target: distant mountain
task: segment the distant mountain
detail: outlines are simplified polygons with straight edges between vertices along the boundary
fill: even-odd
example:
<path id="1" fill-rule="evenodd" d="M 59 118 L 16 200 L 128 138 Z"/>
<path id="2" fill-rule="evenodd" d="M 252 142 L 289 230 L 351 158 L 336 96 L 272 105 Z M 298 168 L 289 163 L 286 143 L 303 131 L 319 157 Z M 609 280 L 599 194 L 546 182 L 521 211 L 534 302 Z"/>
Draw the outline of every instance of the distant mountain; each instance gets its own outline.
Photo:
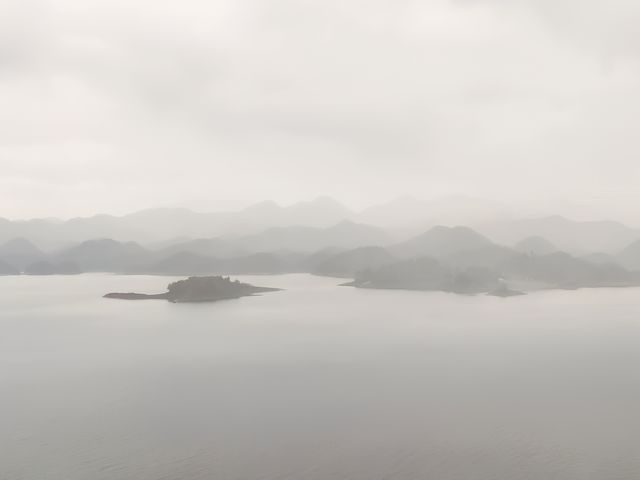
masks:
<path id="1" fill-rule="evenodd" d="M 381 267 L 377 269 L 364 271 L 357 276 L 351 285 L 362 288 L 397 289 L 456 292 L 466 294 L 488 292 L 495 290 L 501 286 L 498 274 L 492 270 L 483 268 L 455 269 L 434 259 L 427 257 L 405 260 Z"/>
<path id="2" fill-rule="evenodd" d="M 345 249 L 336 247 L 328 247 L 320 250 L 311 254 L 307 255 L 302 259 L 301 264 L 302 271 L 307 272 L 315 272 L 319 266 L 325 262 L 329 259 L 345 251 Z"/>
<path id="3" fill-rule="evenodd" d="M 109 238 L 119 241 L 134 241 L 145 244 L 161 242 L 175 237 L 198 238 L 210 238 L 225 235 L 244 235 L 256 233 L 268 228 L 296 225 L 320 228 L 327 228 L 343 220 L 352 218 L 354 214 L 340 203 L 327 197 L 320 197 L 315 200 L 297 203 L 289 206 L 281 206 L 273 202 L 263 202 L 239 211 L 200 213 L 183 208 L 161 208 L 145 210 L 123 216 L 101 215 L 65 220 L 37 219 L 25 221 L 12 221 L 0 218 L 0 242 L 5 242 L 16 237 L 23 237 L 50 249 L 98 238 Z"/>
<path id="4" fill-rule="evenodd" d="M 128 273 L 145 273 L 169 275 L 247 274 L 274 274 L 304 271 L 303 264 L 304 256 L 293 254 L 257 253 L 233 258 L 221 259 L 188 252 L 178 252 L 144 267 L 135 267 Z"/>
<path id="5" fill-rule="evenodd" d="M 86 272 L 95 272 L 99 271 L 110 272 L 122 272 L 128 270 L 134 265 L 139 265 L 148 264 L 153 257 L 153 254 L 136 243 L 132 242 L 121 243 L 111 239 L 100 239 L 87 241 L 65 250 L 53 258 L 55 263 L 69 262 L 77 265 L 80 270 Z"/>
<path id="6" fill-rule="evenodd" d="M 465 250 L 461 250 L 445 256 L 441 257 L 442 261 L 451 266 L 459 269 L 472 268 L 487 268 L 498 271 L 502 271 L 514 258 L 523 255 L 511 248 L 492 244 L 480 248 Z"/>
<path id="7" fill-rule="evenodd" d="M 618 263 L 622 266 L 630 270 L 636 271 L 640 271 L 640 240 L 637 240 L 627 246 L 615 256 Z"/>
<path id="8" fill-rule="evenodd" d="M 473 260 L 455 265 L 449 262 L 426 257 L 404 260 L 386 265 L 376 269 L 362 271 L 357 274 L 351 285 L 363 288 L 376 288 L 422 290 L 437 290 L 460 293 L 499 292 L 508 288 L 506 284 L 530 285 L 536 288 L 553 288 L 570 289 L 586 287 L 608 287 L 635 286 L 640 284 L 640 275 L 628 271 L 619 266 L 610 264 L 597 265 L 561 252 L 544 255 L 531 255 L 514 252 L 510 255 L 506 255 L 510 249 L 502 247 L 504 255 L 496 257 L 498 261 L 494 266 L 480 256 L 475 258 L 481 262 L 477 265 Z"/>
<path id="9" fill-rule="evenodd" d="M 178 242 L 173 244 L 158 251 L 162 256 L 169 256 L 176 253 L 185 252 L 193 253 L 209 257 L 226 258 L 231 258 L 248 254 L 246 250 L 233 241 L 220 238 L 211 238 L 209 239 L 198 239 Z"/>
<path id="10" fill-rule="evenodd" d="M 24 273 L 28 275 L 72 275 L 81 273 L 80 268 L 75 263 L 69 262 L 63 262 L 59 264 L 55 264 L 48 261 L 43 260 L 33 263 L 25 268 Z"/>
<path id="11" fill-rule="evenodd" d="M 617 252 L 634 241 L 640 238 L 640 232 L 617 222 L 605 221 L 594 221 L 582 222 L 570 220 L 559 216 L 541 218 L 498 222 L 480 225 L 477 230 L 495 242 L 510 245 L 514 244 L 523 238 L 531 236 L 541 236 L 560 250 L 582 255 L 594 252 L 612 253 Z"/>
<path id="12" fill-rule="evenodd" d="M 431 290 L 444 290 L 452 281 L 452 270 L 434 259 L 427 257 L 413 259 L 404 260 L 372 270 L 362 271 L 354 281 L 354 285 L 360 287 L 390 289 Z"/>
<path id="13" fill-rule="evenodd" d="M 177 253 L 173 253 L 166 257 L 145 266 L 130 267 L 129 273 L 145 273 L 167 275 L 203 275 L 219 273 L 221 269 L 221 260 L 196 253 L 181 251 Z"/>
<path id="14" fill-rule="evenodd" d="M 454 227 L 436 226 L 424 233 L 408 240 L 394 245 L 388 248 L 389 252 L 393 255 L 399 258 L 409 258 L 428 257 L 439 258 L 465 251 L 470 251 L 479 250 L 493 245 L 491 241 L 469 228 L 460 226 Z"/>
<path id="15" fill-rule="evenodd" d="M 640 278 L 619 266 L 610 264 L 598 265 L 572 256 L 563 252 L 558 252 L 540 256 L 522 255 L 514 258 L 510 264 L 504 269 L 504 274 L 524 279 L 530 279 L 546 283 L 553 287 L 564 288 L 598 287 L 613 286 L 623 286 L 637 284 Z"/>
<path id="16" fill-rule="evenodd" d="M 220 259 L 240 257 L 256 253 L 273 252 L 277 253 L 288 252 L 310 253 L 329 248 L 340 249 L 350 249 L 366 245 L 385 245 L 391 242 L 390 236 L 384 231 L 378 228 L 351 222 L 346 220 L 327 228 L 319 228 L 302 226 L 274 227 L 252 235 L 183 241 L 174 243 L 155 252 L 162 257 L 167 257 L 180 252 L 187 252 Z"/>
<path id="17" fill-rule="evenodd" d="M 373 247 L 363 247 L 339 253 L 327 259 L 316 267 L 312 272 L 320 275 L 340 277 L 352 278 L 362 271 L 369 269 L 376 269 L 388 264 L 394 263 L 396 260 L 385 248 L 372 246 Z"/>
<path id="18" fill-rule="evenodd" d="M 44 252 L 43 252 L 27 239 L 23 238 L 15 238 L 0 246 L 0 260 L 6 262 L 20 270 L 24 270 L 24 268 L 32 263 L 43 260 L 46 256 Z"/>
<path id="19" fill-rule="evenodd" d="M 618 265 L 622 266 L 614 255 L 598 252 L 593 253 L 580 257 L 580 258 L 591 263 L 598 265 L 605 265 L 609 264 Z"/>
<path id="20" fill-rule="evenodd" d="M 559 251 L 553 244 L 544 238 L 539 236 L 530 236 L 518 242 L 514 247 L 515 250 L 522 253 L 533 255 L 547 255 Z"/>
<path id="21" fill-rule="evenodd" d="M 5 275 L 16 275 L 20 274 L 20 270 L 17 268 L 1 260 L 0 261 L 0 276 Z"/>
<path id="22" fill-rule="evenodd" d="M 409 196 L 404 196 L 392 200 L 386 203 L 372 206 L 359 213 L 356 218 L 360 222 L 367 224 L 390 228 L 422 227 L 431 224 L 432 218 L 427 203 Z"/>
<path id="23" fill-rule="evenodd" d="M 272 201 L 261 202 L 236 213 L 230 221 L 231 230 L 239 230 L 241 226 L 252 225 L 254 230 L 259 230 L 271 227 L 299 225 L 320 228 L 325 228 L 344 220 L 350 219 L 355 215 L 348 208 L 330 197 L 319 197 L 311 201 L 306 201 L 283 207 Z"/>
<path id="24" fill-rule="evenodd" d="M 459 195 L 453 195 L 430 200 L 419 200 L 410 196 L 399 197 L 388 202 L 370 207 L 364 210 L 356 216 L 357 221 L 386 228 L 418 228 L 422 229 L 435 225 L 456 225 L 475 224 L 510 217 L 510 213 L 504 205 L 490 200 Z"/>
<path id="25" fill-rule="evenodd" d="M 110 234 L 106 232 L 101 235 L 121 241 L 134 241 L 145 244 L 156 242 L 178 237 L 194 238 L 211 237 L 217 236 L 224 231 L 224 226 L 233 216 L 234 212 L 213 212 L 205 213 L 195 212 L 185 208 L 157 208 L 135 212 L 115 219 L 114 231 Z"/>
<path id="26" fill-rule="evenodd" d="M 230 242 L 246 251 L 253 252 L 270 252 L 284 250 L 299 252 L 312 252 L 331 247 L 350 249 L 365 246 L 375 246 L 386 245 L 391 242 L 390 236 L 382 229 L 345 220 L 328 228 L 317 228 L 300 226 L 280 227 L 272 228 L 254 235 L 229 239 Z"/>
<path id="27" fill-rule="evenodd" d="M 277 253 L 262 252 L 253 254 L 247 256 L 224 260 L 221 266 L 221 273 L 230 274 L 274 274 L 298 272 L 304 271 L 301 266 L 304 256 L 298 254 L 286 253 L 275 254 Z"/>

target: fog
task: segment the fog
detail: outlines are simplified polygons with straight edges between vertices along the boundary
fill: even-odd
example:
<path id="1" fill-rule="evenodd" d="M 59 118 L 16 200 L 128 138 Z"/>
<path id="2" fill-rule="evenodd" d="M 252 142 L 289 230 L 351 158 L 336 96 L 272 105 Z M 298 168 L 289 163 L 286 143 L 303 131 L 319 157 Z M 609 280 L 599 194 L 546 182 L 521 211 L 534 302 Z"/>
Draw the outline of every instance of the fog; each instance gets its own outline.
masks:
<path id="1" fill-rule="evenodd" d="M 425 200 L 460 194 L 501 202 L 525 215 L 563 214 L 578 219 L 614 219 L 636 224 L 639 172 L 635 126 L 640 110 L 638 48 L 640 5 L 631 0 L 595 1 L 557 0 L 518 1 L 280 0 L 153 1 L 149 0 L 4 0 L 0 6 L 0 200 L 3 218 L 90 216 L 97 213 L 122 214 L 156 206 L 184 206 L 204 211 L 237 209 L 268 198 L 287 205 L 321 195 L 331 195 L 356 211 L 406 194 Z"/>
<path id="2" fill-rule="evenodd" d="M 640 360 L 640 169 L 637 128 L 640 107 L 640 2 L 633 0 L 0 0 L 0 480 L 377 480 L 635 480 L 640 478 L 640 389 L 635 371 Z"/>

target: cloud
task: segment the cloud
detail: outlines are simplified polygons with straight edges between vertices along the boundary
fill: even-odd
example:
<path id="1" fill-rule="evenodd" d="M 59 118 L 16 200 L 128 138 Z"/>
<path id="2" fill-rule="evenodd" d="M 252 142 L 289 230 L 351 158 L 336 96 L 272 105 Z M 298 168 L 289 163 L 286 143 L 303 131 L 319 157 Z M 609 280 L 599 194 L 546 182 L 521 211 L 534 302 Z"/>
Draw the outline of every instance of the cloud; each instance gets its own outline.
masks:
<path id="1" fill-rule="evenodd" d="M 0 159 L 4 188 L 0 196 L 9 216 L 85 214 L 98 209 L 121 212 L 162 203 L 182 203 L 194 197 L 245 199 L 274 198 L 283 202 L 325 193 L 359 205 L 405 193 L 424 196 L 446 193 L 466 193 L 534 203 L 542 192 L 582 202 L 608 192 L 623 197 L 632 192 L 639 176 L 633 127 L 640 110 L 637 20 L 640 8 L 630 0 L 614 0 L 615 5 L 592 1 L 412 0 L 307 0 L 163 1 L 140 0 L 8 0 L 0 8 L 0 103 Z M 54 190 L 58 202 L 41 202 Z"/>

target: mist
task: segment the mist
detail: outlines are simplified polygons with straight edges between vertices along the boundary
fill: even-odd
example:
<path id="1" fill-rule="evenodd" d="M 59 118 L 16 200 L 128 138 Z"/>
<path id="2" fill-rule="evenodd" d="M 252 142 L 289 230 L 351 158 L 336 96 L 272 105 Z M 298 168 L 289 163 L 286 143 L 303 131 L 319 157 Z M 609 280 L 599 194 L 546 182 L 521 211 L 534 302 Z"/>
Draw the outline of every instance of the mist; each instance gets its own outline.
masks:
<path id="1" fill-rule="evenodd" d="M 640 390 L 636 372 L 640 359 L 640 167 L 637 135 L 640 101 L 640 1 L 621 0 L 1 0 L 0 7 L 0 480 L 635 480 L 640 479 Z"/>
<path id="2" fill-rule="evenodd" d="M 0 157 L 2 164 L 0 195 L 5 218 L 90 216 L 98 212 L 121 215 L 157 206 L 187 207 L 202 211 L 237 209 L 269 198 L 285 205 L 327 194 L 357 210 L 406 194 L 425 200 L 460 194 L 515 205 L 529 215 L 561 214 L 582 219 L 636 222 L 638 167 L 634 124 L 640 111 L 637 25 L 640 9 L 633 1 L 617 0 L 604 6 L 596 1 L 368 1 L 238 1 L 192 2 L 8 0 L 0 8 Z"/>

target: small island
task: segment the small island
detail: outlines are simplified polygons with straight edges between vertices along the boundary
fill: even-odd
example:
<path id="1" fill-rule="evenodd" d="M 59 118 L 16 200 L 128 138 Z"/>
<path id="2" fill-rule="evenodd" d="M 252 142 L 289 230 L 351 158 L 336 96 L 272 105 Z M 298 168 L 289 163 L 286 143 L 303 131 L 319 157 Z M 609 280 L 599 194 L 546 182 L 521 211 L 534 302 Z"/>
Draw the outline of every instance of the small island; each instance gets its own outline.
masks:
<path id="1" fill-rule="evenodd" d="M 163 299 L 174 303 L 207 302 L 244 297 L 266 292 L 279 291 L 278 288 L 261 287 L 239 282 L 238 280 L 232 280 L 228 277 L 215 276 L 207 277 L 192 277 L 169 284 L 165 293 L 155 294 L 127 293 L 108 293 L 103 297 L 116 299 L 135 300 Z"/>

